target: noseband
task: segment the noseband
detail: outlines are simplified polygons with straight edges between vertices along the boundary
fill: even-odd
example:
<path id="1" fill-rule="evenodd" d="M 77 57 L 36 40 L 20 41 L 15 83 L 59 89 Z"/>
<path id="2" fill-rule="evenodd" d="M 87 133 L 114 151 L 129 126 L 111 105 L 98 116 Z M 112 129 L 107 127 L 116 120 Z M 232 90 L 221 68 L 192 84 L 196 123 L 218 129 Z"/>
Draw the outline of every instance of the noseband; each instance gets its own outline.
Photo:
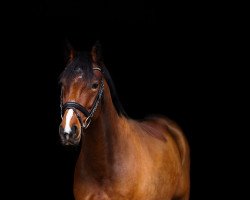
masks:
<path id="1" fill-rule="evenodd" d="M 61 103 L 61 116 L 62 118 L 66 110 L 71 109 L 73 110 L 76 115 L 78 120 L 80 123 L 81 127 L 81 131 L 83 131 L 83 129 L 87 129 L 91 122 L 91 118 L 92 118 L 99 104 L 103 94 L 104 90 L 104 82 L 102 78 L 99 90 L 92 107 L 89 112 L 85 107 L 84 107 L 80 104 L 76 102 L 66 102 L 66 103 L 62 105 L 62 100 Z M 86 118 L 84 122 L 83 122 L 81 117 L 77 111 L 77 110 L 81 112 Z M 101 69 L 96 67 L 92 69 L 94 70 L 98 70 L 103 73 Z"/>

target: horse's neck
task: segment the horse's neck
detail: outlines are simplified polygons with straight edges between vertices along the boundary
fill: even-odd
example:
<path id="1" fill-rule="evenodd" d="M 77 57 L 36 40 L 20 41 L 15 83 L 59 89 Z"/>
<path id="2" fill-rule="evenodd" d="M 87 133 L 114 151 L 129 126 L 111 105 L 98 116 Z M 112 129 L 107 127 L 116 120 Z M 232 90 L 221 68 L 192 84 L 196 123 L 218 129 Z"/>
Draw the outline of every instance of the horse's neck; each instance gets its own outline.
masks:
<path id="1" fill-rule="evenodd" d="M 104 102 L 100 116 L 96 120 L 92 122 L 92 126 L 88 129 L 82 142 L 81 152 L 77 163 L 77 167 L 79 171 L 85 171 L 89 176 L 93 176 L 97 179 L 104 179 L 110 177 L 110 170 L 114 161 L 117 145 L 122 138 L 121 134 L 121 130 L 124 128 L 126 120 L 125 118 L 118 116 L 118 115 L 112 103 L 111 97 L 109 96 L 109 92 L 105 92 Z"/>

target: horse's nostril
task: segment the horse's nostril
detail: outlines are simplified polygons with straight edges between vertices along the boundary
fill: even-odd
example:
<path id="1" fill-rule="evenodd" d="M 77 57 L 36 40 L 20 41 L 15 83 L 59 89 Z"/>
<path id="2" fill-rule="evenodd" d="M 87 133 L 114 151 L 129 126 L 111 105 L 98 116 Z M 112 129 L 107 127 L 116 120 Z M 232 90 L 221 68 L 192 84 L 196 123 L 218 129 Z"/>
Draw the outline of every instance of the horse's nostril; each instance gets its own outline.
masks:
<path id="1" fill-rule="evenodd" d="M 77 128 L 74 124 L 74 126 L 72 126 L 71 131 L 72 134 L 75 134 L 77 130 Z"/>

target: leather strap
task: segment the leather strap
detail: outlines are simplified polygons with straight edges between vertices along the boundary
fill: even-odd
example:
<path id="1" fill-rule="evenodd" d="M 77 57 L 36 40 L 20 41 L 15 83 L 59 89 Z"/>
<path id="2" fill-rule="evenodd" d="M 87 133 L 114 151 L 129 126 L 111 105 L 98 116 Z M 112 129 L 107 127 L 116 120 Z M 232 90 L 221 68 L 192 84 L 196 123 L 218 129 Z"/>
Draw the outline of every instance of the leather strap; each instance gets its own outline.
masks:
<path id="1" fill-rule="evenodd" d="M 91 116 L 90 115 L 90 114 L 87 110 L 87 109 L 83 107 L 83 106 L 78 103 L 74 102 L 66 102 L 62 107 L 62 112 L 63 116 L 65 112 L 67 109 L 74 109 L 78 110 L 82 113 L 87 117 Z"/>

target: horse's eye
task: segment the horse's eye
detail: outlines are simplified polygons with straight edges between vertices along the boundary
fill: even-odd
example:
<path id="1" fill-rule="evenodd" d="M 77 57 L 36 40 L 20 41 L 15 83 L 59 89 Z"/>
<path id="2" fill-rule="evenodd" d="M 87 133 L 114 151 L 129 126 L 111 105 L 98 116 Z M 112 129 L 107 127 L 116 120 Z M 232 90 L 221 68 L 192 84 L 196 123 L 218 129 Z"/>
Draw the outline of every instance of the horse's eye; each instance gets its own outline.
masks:
<path id="1" fill-rule="evenodd" d="M 92 85 L 92 89 L 97 89 L 99 84 L 97 83 L 93 83 Z"/>

